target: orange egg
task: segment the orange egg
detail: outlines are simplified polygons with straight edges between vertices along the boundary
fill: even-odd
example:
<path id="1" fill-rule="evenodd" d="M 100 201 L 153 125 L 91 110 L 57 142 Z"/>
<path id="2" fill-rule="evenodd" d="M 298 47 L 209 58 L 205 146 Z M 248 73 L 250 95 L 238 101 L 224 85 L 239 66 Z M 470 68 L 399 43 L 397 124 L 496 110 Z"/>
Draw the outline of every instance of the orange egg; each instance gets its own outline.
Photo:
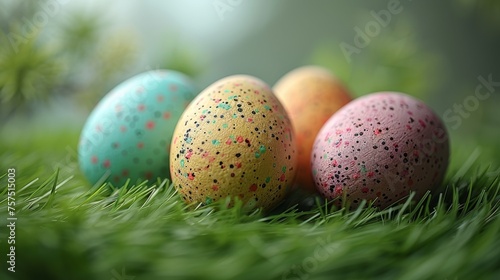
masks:
<path id="1" fill-rule="evenodd" d="M 290 118 L 295 131 L 298 150 L 298 168 L 296 180 L 296 185 L 304 189 L 312 192 L 316 192 L 312 175 L 311 166 L 311 153 L 314 140 L 319 131 L 325 122 L 340 108 L 352 100 L 348 91 L 340 81 L 327 69 L 317 66 L 305 66 L 296 69 L 288 73 L 279 80 L 272 89 L 285 108 Z"/>

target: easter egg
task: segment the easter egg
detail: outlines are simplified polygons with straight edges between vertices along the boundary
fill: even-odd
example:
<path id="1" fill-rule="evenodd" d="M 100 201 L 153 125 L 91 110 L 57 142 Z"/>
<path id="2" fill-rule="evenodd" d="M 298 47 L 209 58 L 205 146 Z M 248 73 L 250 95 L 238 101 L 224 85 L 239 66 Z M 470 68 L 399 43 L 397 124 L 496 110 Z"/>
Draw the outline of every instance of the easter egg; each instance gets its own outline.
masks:
<path id="1" fill-rule="evenodd" d="M 395 92 L 381 92 L 367 95 L 351 102 L 335 113 L 321 129 L 314 143 L 312 155 L 312 170 L 316 186 L 321 194 L 328 199 L 336 199 L 337 203 L 347 202 L 352 207 L 356 207 L 365 199 L 372 202 L 374 207 L 385 208 L 397 202 L 404 201 L 411 192 L 415 193 L 414 199 L 418 200 L 428 191 L 433 191 L 441 184 L 447 168 L 449 155 L 449 141 L 445 126 L 438 116 L 424 103 L 410 96 Z"/>
<path id="2" fill-rule="evenodd" d="M 296 183 L 299 187 L 312 192 L 316 191 L 310 166 L 310 161 L 313 144 L 317 134 L 326 121 L 340 108 L 352 100 L 347 90 L 337 78 L 327 69 L 317 66 L 304 66 L 296 69 L 288 73 L 277 82 L 273 89 L 275 93 L 287 111 L 293 126 L 296 136 L 298 155 L 298 169 Z"/>
<path id="3" fill-rule="evenodd" d="M 236 75 L 227 77 L 215 82 L 200 93 L 193 101 L 181 117 L 175 130 L 171 150 L 171 171 L 173 184 L 186 202 L 208 204 L 228 197 L 240 199 L 248 209 L 260 208 L 271 209 L 281 201 L 291 187 L 296 171 L 296 145 L 290 121 L 283 107 L 267 85 L 255 77 L 243 75 Z"/>
<path id="4" fill-rule="evenodd" d="M 184 75 L 174 71 L 156 70 L 142 73 L 128 79 L 117 86 L 102 99 L 88 117 L 81 134 L 78 150 L 80 168 L 87 179 L 93 184 L 101 179 L 111 182 L 114 186 L 121 187 L 129 178 L 133 184 L 138 180 L 162 178 L 169 178 L 169 150 L 173 132 L 178 119 L 187 105 L 196 96 L 196 91 L 191 81 Z"/>

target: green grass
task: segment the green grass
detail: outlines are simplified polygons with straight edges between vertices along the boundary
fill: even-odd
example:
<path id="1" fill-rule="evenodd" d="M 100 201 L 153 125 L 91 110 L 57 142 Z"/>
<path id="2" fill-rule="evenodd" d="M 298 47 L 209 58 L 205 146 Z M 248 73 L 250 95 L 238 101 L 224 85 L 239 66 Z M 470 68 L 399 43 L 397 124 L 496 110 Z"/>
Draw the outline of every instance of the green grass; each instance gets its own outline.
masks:
<path id="1" fill-rule="evenodd" d="M 106 185 L 90 187 L 78 170 L 75 148 L 77 134 L 38 133 L 26 140 L 13 135 L 0 145 L 0 220 L 2 224 L 0 235 L 2 269 L 0 279 L 215 279 L 500 279 L 500 173 L 475 159 L 466 163 L 470 155 L 456 148 L 447 178 L 439 192 L 414 204 L 409 201 L 396 207 L 381 211 L 367 208 L 350 211 L 332 208 L 319 199 L 303 199 L 301 195 L 293 195 L 272 213 L 244 212 L 240 205 L 230 209 L 223 208 L 223 203 L 209 207 L 185 206 L 166 178 L 127 188 L 113 189 Z M 6 172 L 11 167 L 16 167 L 16 216 L 16 272 L 12 273 L 6 270 L 7 230 Z"/>

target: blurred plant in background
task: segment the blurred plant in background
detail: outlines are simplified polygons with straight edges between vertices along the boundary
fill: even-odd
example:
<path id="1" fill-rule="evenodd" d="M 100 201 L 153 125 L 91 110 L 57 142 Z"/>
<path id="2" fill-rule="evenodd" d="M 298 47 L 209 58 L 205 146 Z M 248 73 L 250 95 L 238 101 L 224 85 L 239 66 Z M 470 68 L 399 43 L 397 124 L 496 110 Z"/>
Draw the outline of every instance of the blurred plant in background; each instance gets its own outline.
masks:
<path id="1" fill-rule="evenodd" d="M 99 100 L 114 86 L 118 83 L 123 76 L 130 73 L 137 57 L 136 53 L 138 48 L 135 38 L 135 33 L 123 31 L 117 32 L 106 32 L 105 25 L 100 17 L 96 15 L 83 16 L 75 14 L 71 19 L 76 18 L 76 21 L 62 26 L 63 49 L 74 50 L 67 55 L 68 60 L 71 64 L 71 69 L 68 79 L 73 87 L 76 94 L 75 97 L 79 106 L 82 106 L 88 110 L 92 109 Z"/>
<path id="2" fill-rule="evenodd" d="M 109 34 L 103 26 L 100 15 L 88 15 L 76 13 L 68 15 L 70 20 L 52 23 L 58 28 L 48 31 L 52 18 L 48 17 L 48 24 L 38 25 L 33 23 L 35 14 L 41 11 L 44 2 L 27 1 L 6 3 L 0 4 L 1 9 L 5 15 L 1 20 L 0 45 L 0 124 L 4 124 L 16 115 L 29 116 L 35 112 L 38 107 L 59 96 L 73 96 L 81 107 L 91 109 L 96 103 L 128 69 L 134 61 L 134 53 L 137 47 L 132 43 L 134 34 Z"/>
<path id="3" fill-rule="evenodd" d="M 428 99 L 431 93 L 436 89 L 437 83 L 436 78 L 441 66 L 438 56 L 420 49 L 419 42 L 415 37 L 415 33 L 409 21 L 391 25 L 378 36 L 372 39 L 367 47 L 361 48 L 359 53 L 351 54 L 351 61 L 344 56 L 338 42 L 325 42 L 317 47 L 311 57 L 311 62 L 331 69 L 340 79 L 346 83 L 355 96 L 359 96 L 378 91 L 401 91 L 412 95 L 424 100 Z"/>
<path id="4" fill-rule="evenodd" d="M 17 50 L 13 48 L 6 34 L 2 32 L 0 39 L 0 116 L 3 123 L 11 118 L 15 113 L 29 114 L 33 110 L 33 106 L 41 101 L 46 101 L 53 94 L 55 89 L 60 85 L 63 72 L 64 63 L 58 55 L 55 50 L 46 44 L 38 42 L 38 33 L 19 44 Z M 16 26 L 10 32 L 20 32 L 20 27 Z"/>
<path id="5" fill-rule="evenodd" d="M 500 28 L 500 2 L 496 0 L 455 0 L 456 3 L 459 9 L 461 9 L 463 13 L 474 14 L 484 22 L 485 26 L 489 27 L 493 27 Z"/>
<path id="6" fill-rule="evenodd" d="M 16 116 L 32 116 L 36 110 L 45 108 L 55 98 L 62 97 L 76 104 L 80 108 L 90 111 L 107 92 L 123 80 L 139 72 L 163 68 L 177 70 L 193 76 L 199 73 L 200 66 L 190 49 L 175 41 L 168 41 L 163 51 L 159 54 L 159 58 L 146 69 L 137 66 L 140 48 L 138 35 L 134 29 L 126 28 L 112 30 L 106 17 L 95 9 L 90 12 L 75 11 L 71 12 L 65 11 L 62 17 L 56 17 L 57 13 L 63 9 L 62 4 L 55 1 L 12 1 L 0 3 L 0 82 L 0 124 L 3 125 Z M 47 18 L 38 25 L 40 14 Z M 50 13 L 46 11 L 48 5 L 52 5 Z"/>
<path id="7" fill-rule="evenodd" d="M 166 69 L 170 69 L 178 71 L 187 75 L 187 76 L 194 77 L 200 74 L 202 67 L 198 61 L 197 62 L 198 56 L 196 56 L 193 50 L 187 46 L 184 46 L 179 43 L 169 52 L 165 52 L 161 58 L 160 56 L 160 63 L 159 68 Z"/>
<path id="8" fill-rule="evenodd" d="M 470 113 L 470 117 L 464 120 L 464 126 L 462 131 L 466 131 L 461 140 L 467 142 L 469 147 L 475 147 L 479 145 L 481 148 L 483 160 L 500 164 L 500 149 L 498 149 L 498 141 L 500 138 L 500 114 L 498 114 L 498 105 L 500 101 L 500 88 L 496 88 L 494 93 L 492 93 L 489 99 L 481 102 L 478 109 Z M 463 14 L 472 16 L 480 22 L 485 30 L 484 34 L 497 38 L 500 27 L 500 1 L 494 0 L 454 0 L 457 6 Z M 473 94 L 476 88 L 477 84 L 465 86 L 461 95 L 465 97 Z M 493 79 L 495 82 L 500 81 L 500 73 L 493 73 Z M 478 73 L 478 75 L 489 75 L 492 73 Z M 455 100 L 459 103 L 463 100 Z"/>

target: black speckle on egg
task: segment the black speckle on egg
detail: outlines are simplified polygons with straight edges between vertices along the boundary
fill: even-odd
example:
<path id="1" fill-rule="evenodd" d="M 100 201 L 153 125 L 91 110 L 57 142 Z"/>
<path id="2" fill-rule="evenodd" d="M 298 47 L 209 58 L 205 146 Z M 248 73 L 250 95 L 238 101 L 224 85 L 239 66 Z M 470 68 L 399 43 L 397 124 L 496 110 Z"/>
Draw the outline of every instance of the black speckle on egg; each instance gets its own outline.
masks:
<path id="1" fill-rule="evenodd" d="M 172 143 L 171 154 L 177 154 L 189 146 L 194 152 L 186 154 L 190 158 L 174 157 L 170 167 L 181 170 L 172 179 L 175 185 L 182 184 L 184 195 L 189 203 L 194 202 L 204 203 L 208 196 L 212 202 L 229 195 L 242 200 L 248 205 L 270 209 L 287 194 L 275 182 L 291 184 L 295 171 L 295 146 L 290 123 L 284 109 L 266 85 L 257 79 L 247 76 L 233 76 L 217 82 L 206 89 L 192 102 L 183 115 L 183 119 L 198 119 L 202 121 L 195 124 L 179 121 L 176 131 L 192 130 L 189 134 L 178 137 L 176 132 Z M 268 136 L 267 127 L 286 138 L 277 140 Z M 186 190 L 194 186 L 200 188 L 190 196 L 185 195 Z M 248 177 L 249 172 L 255 176 Z M 263 193 L 263 189 L 271 190 Z"/>

